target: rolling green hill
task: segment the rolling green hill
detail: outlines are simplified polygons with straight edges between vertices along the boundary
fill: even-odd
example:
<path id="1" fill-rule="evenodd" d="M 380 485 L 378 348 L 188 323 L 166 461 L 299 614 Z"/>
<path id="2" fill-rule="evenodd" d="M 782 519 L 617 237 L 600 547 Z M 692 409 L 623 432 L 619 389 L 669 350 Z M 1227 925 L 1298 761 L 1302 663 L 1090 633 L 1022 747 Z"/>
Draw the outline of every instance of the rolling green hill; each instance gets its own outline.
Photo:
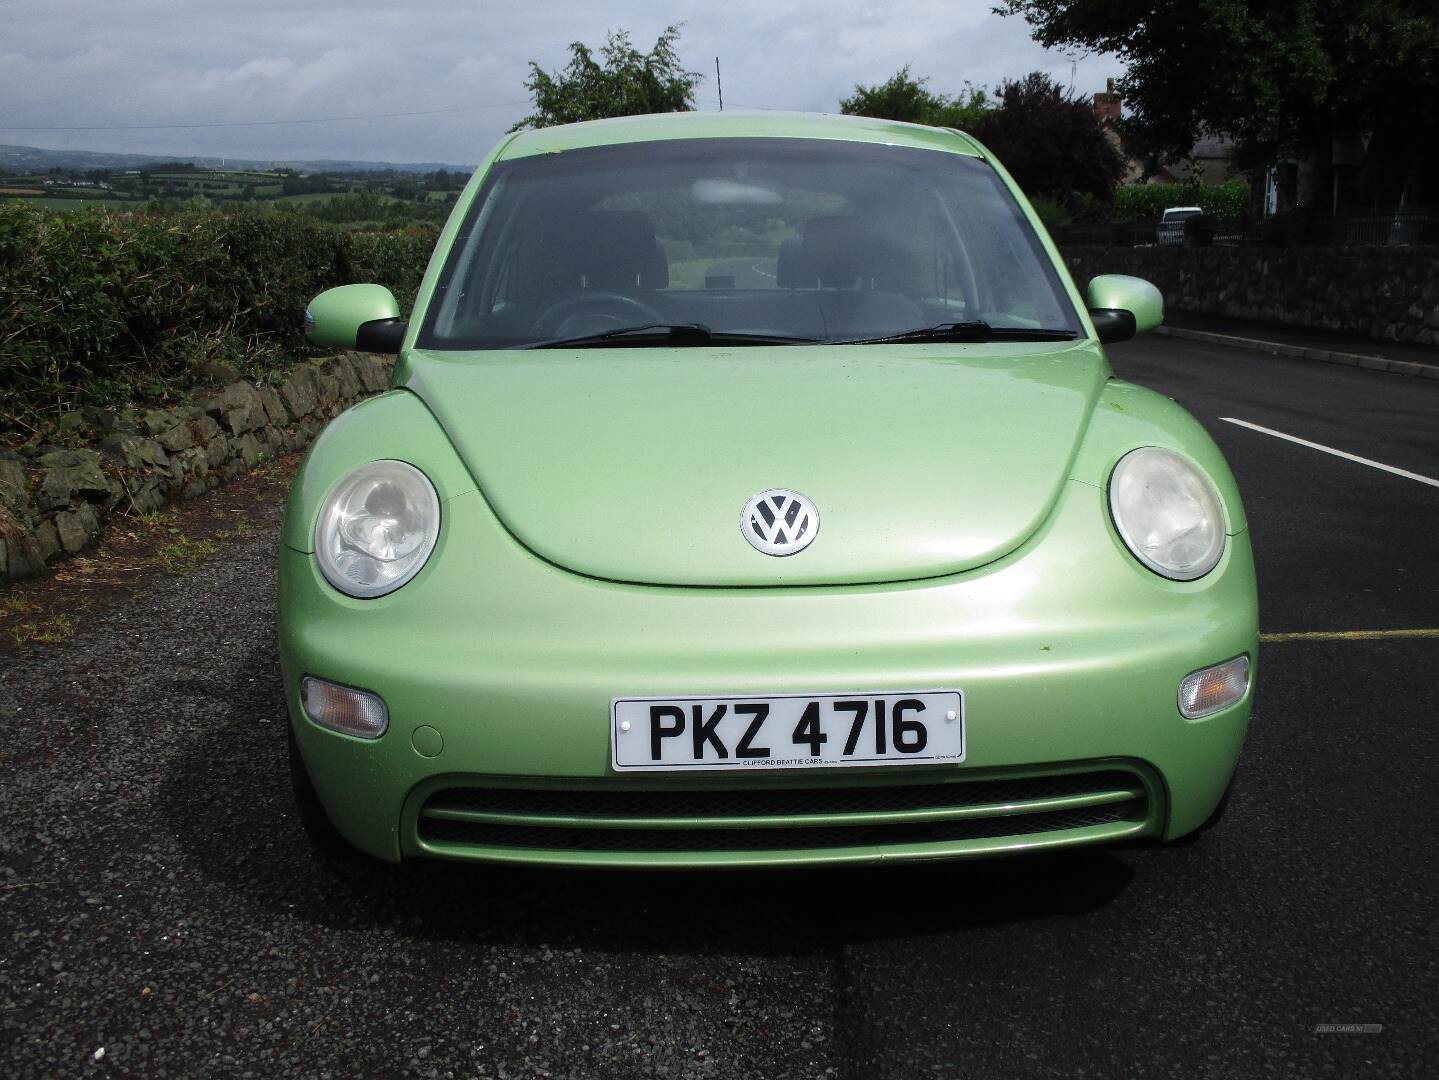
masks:
<path id="1" fill-rule="evenodd" d="M 268 171 L 278 167 L 287 167 L 303 173 L 328 172 L 392 171 L 411 173 L 427 173 L 442 169 L 470 174 L 475 166 L 427 162 L 408 163 L 332 160 L 298 161 L 267 161 L 199 156 L 112 153 L 81 150 L 61 150 L 15 145 L 0 145 L 0 171 L 18 174 L 44 172 L 51 168 L 71 170 L 125 170 L 171 162 L 190 163 L 203 167 Z"/>

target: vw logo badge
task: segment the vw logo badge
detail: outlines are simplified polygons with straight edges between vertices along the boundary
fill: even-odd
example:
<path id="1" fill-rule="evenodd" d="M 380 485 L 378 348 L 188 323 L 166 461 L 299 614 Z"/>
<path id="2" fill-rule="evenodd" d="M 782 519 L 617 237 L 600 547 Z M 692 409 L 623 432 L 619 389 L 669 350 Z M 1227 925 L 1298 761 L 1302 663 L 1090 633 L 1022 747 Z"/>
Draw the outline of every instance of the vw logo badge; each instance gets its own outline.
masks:
<path id="1" fill-rule="evenodd" d="M 819 513 L 813 502 L 803 494 L 787 489 L 770 489 L 754 495 L 745 505 L 741 519 L 741 531 L 747 541 L 757 550 L 767 555 L 779 557 L 793 555 L 804 549 L 814 540 L 819 528 Z"/>

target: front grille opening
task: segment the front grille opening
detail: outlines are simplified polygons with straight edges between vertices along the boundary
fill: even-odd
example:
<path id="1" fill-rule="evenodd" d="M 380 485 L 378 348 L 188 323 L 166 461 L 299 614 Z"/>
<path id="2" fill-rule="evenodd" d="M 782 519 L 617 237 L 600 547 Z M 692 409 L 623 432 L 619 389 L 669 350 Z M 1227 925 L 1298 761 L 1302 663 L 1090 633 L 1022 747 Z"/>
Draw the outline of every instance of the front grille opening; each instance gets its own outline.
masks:
<path id="1" fill-rule="evenodd" d="M 730 852 L 864 848 L 1029 835 L 1146 819 L 1148 807 L 1143 785 L 1135 774 L 1121 770 L 1101 770 L 1026 778 L 839 788 L 708 789 L 678 791 L 453 787 L 435 793 L 423 804 L 418 823 L 418 837 L 425 842 L 499 849 L 524 849 L 586 853 Z M 988 815 L 947 821 L 796 825 L 783 819 L 803 815 L 877 814 L 990 805 L 1017 808 L 1043 800 L 1104 792 L 1127 793 L 1126 798 L 1093 806 Z M 670 818 L 700 821 L 724 817 L 768 818 L 737 827 L 700 825 L 662 828 L 632 827 L 582 828 L 556 822 L 465 821 L 431 816 L 433 811 L 557 818 Z"/>
<path id="2" fill-rule="evenodd" d="M 723 789 L 670 791 L 638 790 L 582 790 L 458 787 L 437 792 L 426 801 L 425 808 L 503 814 L 573 817 L 780 817 L 814 814 L 894 812 L 991 804 L 1020 804 L 1054 798 L 1141 787 L 1138 777 L 1120 769 L 1015 779 L 975 780 L 941 783 L 822 788 Z"/>
<path id="3" fill-rule="evenodd" d="M 884 825 L 718 829 L 596 829 L 477 823 L 421 818 L 420 837 L 427 841 L 495 848 L 519 848 L 582 852 L 658 852 L 835 849 L 979 839 L 1072 829 L 1142 818 L 1142 799 L 1081 809 L 945 822 Z"/>

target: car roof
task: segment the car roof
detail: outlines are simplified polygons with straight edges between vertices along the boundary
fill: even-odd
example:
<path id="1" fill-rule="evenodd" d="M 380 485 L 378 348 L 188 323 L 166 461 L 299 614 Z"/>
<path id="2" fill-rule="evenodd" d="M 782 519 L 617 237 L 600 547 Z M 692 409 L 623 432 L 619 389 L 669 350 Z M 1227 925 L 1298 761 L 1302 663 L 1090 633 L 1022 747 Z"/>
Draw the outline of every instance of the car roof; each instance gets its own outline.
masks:
<path id="1" fill-rule="evenodd" d="M 1185 212 L 1202 213 L 1202 208 L 1197 206 L 1181 206 L 1167 208 L 1162 212 L 1167 215 L 1168 214 L 1180 212 Z"/>
<path id="2" fill-rule="evenodd" d="M 971 156 L 986 156 L 978 143 L 966 134 L 953 130 L 865 117 L 812 113 L 750 110 L 729 110 L 722 112 L 665 113 L 614 118 L 522 131 L 501 150 L 499 161 L 577 149 L 638 142 L 699 138 L 793 138 L 860 142 L 935 150 Z"/>

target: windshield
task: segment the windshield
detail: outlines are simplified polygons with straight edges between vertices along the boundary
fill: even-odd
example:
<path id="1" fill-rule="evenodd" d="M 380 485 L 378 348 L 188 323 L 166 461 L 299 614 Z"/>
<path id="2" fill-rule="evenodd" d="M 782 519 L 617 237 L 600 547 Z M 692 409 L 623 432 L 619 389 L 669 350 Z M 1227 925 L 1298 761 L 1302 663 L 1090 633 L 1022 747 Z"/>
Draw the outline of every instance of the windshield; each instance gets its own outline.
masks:
<path id="1" fill-rule="evenodd" d="M 1034 231 L 992 167 L 980 159 L 951 153 L 850 142 L 762 138 L 644 142 L 529 157 L 494 165 L 456 237 L 422 325 L 419 346 L 442 349 L 514 348 L 638 327 L 698 326 L 716 338 L 749 336 L 772 340 L 840 340 L 893 334 L 942 323 L 982 323 L 991 327 L 1081 332 L 1076 313 Z M 642 343 L 646 335 L 619 335 L 614 347 Z"/>

